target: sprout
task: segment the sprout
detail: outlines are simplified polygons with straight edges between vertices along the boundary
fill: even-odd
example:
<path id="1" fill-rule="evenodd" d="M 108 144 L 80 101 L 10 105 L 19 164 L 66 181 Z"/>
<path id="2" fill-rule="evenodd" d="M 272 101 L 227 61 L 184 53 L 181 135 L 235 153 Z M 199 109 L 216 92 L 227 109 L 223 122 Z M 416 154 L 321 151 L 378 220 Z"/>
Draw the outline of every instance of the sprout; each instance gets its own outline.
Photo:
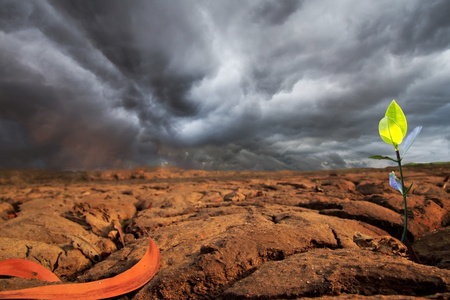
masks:
<path id="1" fill-rule="evenodd" d="M 403 243 L 406 237 L 408 224 L 407 215 L 407 202 L 406 197 L 413 185 L 411 184 L 408 189 L 405 189 L 403 174 L 401 161 L 418 135 L 421 131 L 422 127 L 418 126 L 405 138 L 407 131 L 407 123 L 405 115 L 399 105 L 393 100 L 389 106 L 384 116 L 379 123 L 379 133 L 384 142 L 394 146 L 396 154 L 396 160 L 390 157 L 377 155 L 369 157 L 375 159 L 385 159 L 397 162 L 399 169 L 400 179 L 395 175 L 395 171 L 389 174 L 389 182 L 392 187 L 400 192 L 403 197 L 404 209 L 404 228 L 401 240 Z M 403 141 L 405 141 L 403 150 L 400 156 L 399 146 Z"/>

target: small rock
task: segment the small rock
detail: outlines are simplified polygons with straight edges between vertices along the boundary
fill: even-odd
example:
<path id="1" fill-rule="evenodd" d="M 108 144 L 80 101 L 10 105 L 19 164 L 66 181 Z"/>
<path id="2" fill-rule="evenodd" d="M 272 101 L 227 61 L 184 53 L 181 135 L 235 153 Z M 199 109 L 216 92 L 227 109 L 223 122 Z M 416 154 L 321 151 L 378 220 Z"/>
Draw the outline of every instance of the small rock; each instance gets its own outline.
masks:
<path id="1" fill-rule="evenodd" d="M 115 240 L 118 234 L 118 231 L 116 230 L 111 230 L 108 234 L 108 238 L 112 240 Z"/>
<path id="2" fill-rule="evenodd" d="M 4 213 L 9 214 L 14 212 L 14 209 L 12 205 L 6 202 L 1 202 L 0 205 L 0 213 Z"/>
<path id="3" fill-rule="evenodd" d="M 354 234 L 353 240 L 361 249 L 373 251 L 391 255 L 396 255 L 404 257 L 407 257 L 407 248 L 402 242 L 395 238 L 391 236 L 384 236 L 372 237 L 358 232 Z"/>
<path id="4" fill-rule="evenodd" d="M 235 202 L 243 201 L 247 198 L 246 197 L 243 193 L 237 192 L 233 192 L 224 196 L 224 201 L 228 201 Z"/>
<path id="5" fill-rule="evenodd" d="M 128 233 L 124 235 L 124 240 L 125 244 L 127 244 L 132 242 L 136 239 L 135 238 L 133 234 L 131 234 Z"/>

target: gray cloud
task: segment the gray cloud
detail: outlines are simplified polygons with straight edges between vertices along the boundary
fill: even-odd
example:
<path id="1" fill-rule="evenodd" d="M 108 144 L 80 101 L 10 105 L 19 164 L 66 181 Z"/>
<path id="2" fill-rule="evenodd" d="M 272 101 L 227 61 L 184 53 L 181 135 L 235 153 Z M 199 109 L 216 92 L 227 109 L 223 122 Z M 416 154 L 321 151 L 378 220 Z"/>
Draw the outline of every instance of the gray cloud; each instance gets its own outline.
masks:
<path id="1" fill-rule="evenodd" d="M 406 114 L 411 129 L 423 124 L 423 131 L 407 158 L 418 161 L 449 161 L 450 97 L 450 6 L 448 1 L 341 1 L 338 6 L 332 1 L 164 1 L 3 1 L 0 10 L 0 167 L 99 168 L 126 167 L 165 162 L 188 168 L 229 169 L 311 169 L 383 166 L 366 158 L 372 154 L 392 155 L 392 149 L 378 137 L 378 123 L 392 99 L 396 99 Z"/>

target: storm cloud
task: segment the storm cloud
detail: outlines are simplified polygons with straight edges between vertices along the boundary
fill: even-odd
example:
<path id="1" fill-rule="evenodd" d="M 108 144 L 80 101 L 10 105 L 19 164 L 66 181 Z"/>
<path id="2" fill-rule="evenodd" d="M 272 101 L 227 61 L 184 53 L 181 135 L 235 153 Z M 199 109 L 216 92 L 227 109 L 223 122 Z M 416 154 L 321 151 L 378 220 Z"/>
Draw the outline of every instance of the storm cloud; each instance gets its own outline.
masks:
<path id="1" fill-rule="evenodd" d="M 419 125 L 424 128 L 405 160 L 419 162 L 450 161 L 450 1 L 303 1 L 299 0 L 271 1 L 193 1 L 121 1 L 115 0 L 79 1 L 30 1 L 0 0 L 0 167 L 17 168 L 91 169 L 96 168 L 125 168 L 143 165 L 167 164 L 188 168 L 232 170 L 252 169 L 263 170 L 297 169 L 305 170 L 375 166 L 385 166 L 386 162 L 370 161 L 367 157 L 374 154 L 392 155 L 393 149 L 378 136 L 378 123 L 392 99 L 396 99 L 406 114 L 410 130 Z"/>

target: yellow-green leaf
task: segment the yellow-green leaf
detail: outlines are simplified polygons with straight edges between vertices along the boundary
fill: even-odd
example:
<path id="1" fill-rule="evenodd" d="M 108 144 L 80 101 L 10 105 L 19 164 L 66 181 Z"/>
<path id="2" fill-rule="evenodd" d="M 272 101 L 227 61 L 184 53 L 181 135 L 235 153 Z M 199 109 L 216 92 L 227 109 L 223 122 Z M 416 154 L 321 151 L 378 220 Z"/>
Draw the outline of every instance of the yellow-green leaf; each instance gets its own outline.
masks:
<path id="1" fill-rule="evenodd" d="M 385 142 L 394 146 L 396 150 L 398 150 L 398 146 L 403 140 L 406 134 L 407 130 L 407 123 L 406 118 L 404 114 L 399 105 L 398 106 L 394 99 L 389 106 L 387 110 L 384 118 L 380 120 L 379 127 L 379 132 L 381 137 Z"/>
<path id="2" fill-rule="evenodd" d="M 407 123 L 406 118 L 402 110 L 398 104 L 397 104 L 394 99 L 389 106 L 386 112 L 385 116 L 391 119 L 400 127 L 402 134 L 402 140 L 405 136 L 407 131 Z"/>
<path id="3" fill-rule="evenodd" d="M 379 124 L 379 132 L 382 139 L 387 143 L 392 145 L 397 149 L 398 149 L 398 145 L 402 142 L 404 136 L 400 126 L 393 120 L 387 116 L 382 119 L 381 120 Z"/>

